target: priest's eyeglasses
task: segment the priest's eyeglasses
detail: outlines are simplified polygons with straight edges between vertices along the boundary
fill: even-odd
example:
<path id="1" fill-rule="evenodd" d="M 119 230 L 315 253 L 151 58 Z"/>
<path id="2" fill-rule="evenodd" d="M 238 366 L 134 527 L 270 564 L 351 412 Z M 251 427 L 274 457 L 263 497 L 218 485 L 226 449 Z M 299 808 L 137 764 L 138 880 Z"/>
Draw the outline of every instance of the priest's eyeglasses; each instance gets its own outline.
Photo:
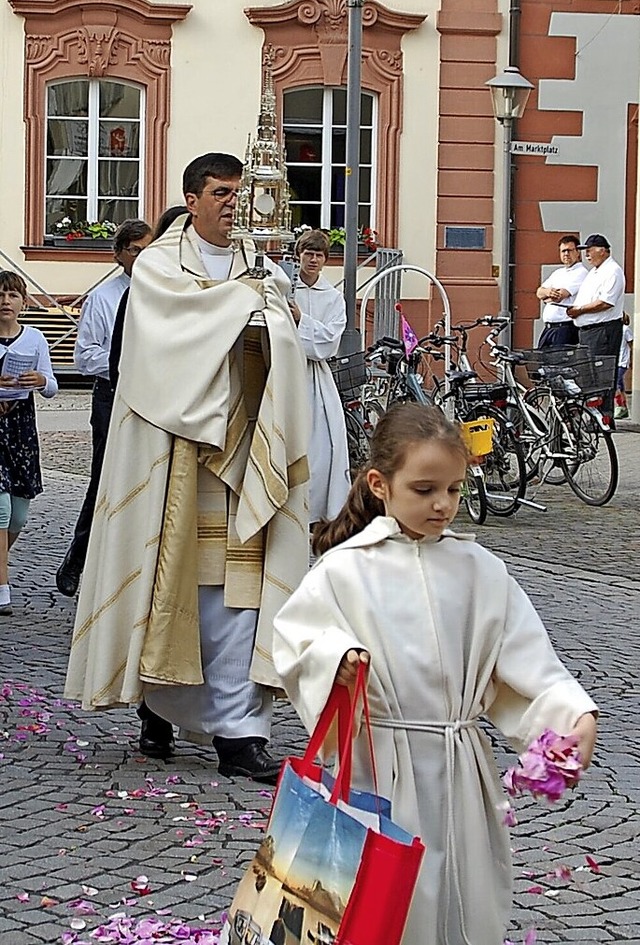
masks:
<path id="1" fill-rule="evenodd" d="M 233 188 L 221 186 L 209 191 L 206 190 L 202 193 L 212 196 L 218 203 L 228 203 L 232 199 L 237 197 L 239 193 L 239 188 Z"/>

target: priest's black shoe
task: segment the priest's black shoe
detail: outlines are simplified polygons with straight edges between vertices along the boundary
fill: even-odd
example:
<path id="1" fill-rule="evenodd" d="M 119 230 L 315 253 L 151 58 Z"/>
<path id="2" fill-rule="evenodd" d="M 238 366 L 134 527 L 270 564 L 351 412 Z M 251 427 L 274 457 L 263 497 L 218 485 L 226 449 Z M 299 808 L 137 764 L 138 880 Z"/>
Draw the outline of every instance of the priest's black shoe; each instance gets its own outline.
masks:
<path id="1" fill-rule="evenodd" d="M 246 777 L 258 782 L 276 785 L 282 762 L 274 758 L 267 749 L 265 740 L 260 738 L 230 739 L 224 739 L 216 737 L 213 742 L 218 753 L 220 761 L 218 768 L 220 774 L 227 777 L 240 776 Z"/>
<path id="2" fill-rule="evenodd" d="M 141 731 L 139 741 L 139 748 L 141 753 L 148 757 L 165 759 L 174 754 L 175 745 L 171 723 L 161 718 L 154 713 L 143 703 L 137 712 L 141 720 Z"/>
<path id="3" fill-rule="evenodd" d="M 82 566 L 72 559 L 69 551 L 64 558 L 62 563 L 56 573 L 56 585 L 60 593 L 66 596 L 71 597 L 75 596 L 80 582 L 80 578 L 83 570 Z"/>

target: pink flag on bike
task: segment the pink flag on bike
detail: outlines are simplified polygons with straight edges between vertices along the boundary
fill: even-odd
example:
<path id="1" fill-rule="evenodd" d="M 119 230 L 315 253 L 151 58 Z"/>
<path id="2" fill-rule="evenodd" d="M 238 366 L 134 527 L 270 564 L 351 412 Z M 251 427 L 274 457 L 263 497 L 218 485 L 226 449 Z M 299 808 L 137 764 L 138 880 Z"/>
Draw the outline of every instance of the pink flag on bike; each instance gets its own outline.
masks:
<path id="1" fill-rule="evenodd" d="M 402 335 L 406 355 L 409 357 L 418 344 L 418 339 L 415 333 L 403 314 L 401 305 L 398 302 L 395 307 L 400 314 Z"/>

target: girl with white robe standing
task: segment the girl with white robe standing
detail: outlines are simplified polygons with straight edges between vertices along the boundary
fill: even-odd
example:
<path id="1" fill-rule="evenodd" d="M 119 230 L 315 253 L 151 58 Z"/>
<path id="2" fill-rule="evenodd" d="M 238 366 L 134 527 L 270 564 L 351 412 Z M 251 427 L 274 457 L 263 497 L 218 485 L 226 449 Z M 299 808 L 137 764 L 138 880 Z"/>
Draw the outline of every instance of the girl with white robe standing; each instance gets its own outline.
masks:
<path id="1" fill-rule="evenodd" d="M 310 230 L 304 232 L 296 244 L 296 254 L 300 262 L 300 272 L 290 305 L 307 361 L 308 384 L 312 423 L 308 456 L 310 471 L 310 523 L 336 516 L 346 499 L 350 485 L 347 437 L 342 404 L 327 359 L 337 354 L 341 337 L 346 325 L 346 311 L 344 298 L 321 273 L 329 255 L 329 239 L 322 230 Z"/>
<path id="2" fill-rule="evenodd" d="M 533 605 L 499 559 L 469 538 L 456 535 L 447 528 L 457 512 L 468 456 L 458 429 L 436 409 L 409 403 L 393 407 L 379 422 L 373 435 L 371 462 L 360 472 L 338 517 L 314 531 L 314 551 L 322 556 L 275 619 L 274 660 L 285 689 L 309 731 L 313 730 L 334 683 L 349 685 L 355 678 L 358 660 L 369 663 L 368 686 L 380 794 L 391 799 L 393 819 L 427 846 L 402 945 L 501 945 L 510 914 L 512 874 L 508 830 L 504 823 L 504 797 L 491 747 L 479 724 L 482 717 L 488 718 L 520 752 L 547 728 L 576 735 L 584 767 L 589 765 L 596 735 L 596 705 L 559 660 Z M 366 731 L 355 735 L 353 787 L 373 790 Z"/>

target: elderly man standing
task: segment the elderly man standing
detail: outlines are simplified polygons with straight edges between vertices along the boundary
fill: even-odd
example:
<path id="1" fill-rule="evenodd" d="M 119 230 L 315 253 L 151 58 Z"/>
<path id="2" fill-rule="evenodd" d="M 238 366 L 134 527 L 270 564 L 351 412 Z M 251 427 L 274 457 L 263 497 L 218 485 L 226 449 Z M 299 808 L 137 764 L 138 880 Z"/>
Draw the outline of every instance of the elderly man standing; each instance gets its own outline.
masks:
<path id="1" fill-rule="evenodd" d="M 544 282 L 536 291 L 537 298 L 545 303 L 542 316 L 544 324 L 544 329 L 537 344 L 539 348 L 578 344 L 578 330 L 567 313 L 567 307 L 574 303 L 578 291 L 588 271 L 582 263 L 578 236 L 566 235 L 560 239 L 558 246 L 562 266 L 552 272 Z"/>
<path id="2" fill-rule="evenodd" d="M 190 214 L 179 218 L 142 256 L 133 274 L 125 322 L 119 384 L 69 662 L 65 693 L 93 709 L 143 702 L 152 712 L 181 727 L 183 736 L 216 746 L 221 774 L 275 783 L 280 766 L 266 748 L 270 733 L 272 689 L 279 686 L 270 651 L 273 617 L 306 572 L 308 555 L 307 452 L 309 417 L 300 407 L 306 400 L 306 364 L 293 319 L 277 276 L 255 277 L 253 247 L 230 239 L 243 164 L 233 155 L 210 152 L 190 162 L 183 175 L 183 192 Z"/>
<path id="3" fill-rule="evenodd" d="M 606 237 L 600 234 L 591 234 L 579 249 L 584 249 L 591 267 L 580 287 L 574 305 L 567 309 L 567 313 L 574 321 L 579 330 L 579 343 L 586 346 L 594 356 L 611 355 L 615 359 L 612 371 L 611 388 L 604 398 L 603 411 L 609 418 L 613 416 L 618 357 L 622 340 L 625 281 L 623 270 L 611 256 L 610 245 Z"/>

